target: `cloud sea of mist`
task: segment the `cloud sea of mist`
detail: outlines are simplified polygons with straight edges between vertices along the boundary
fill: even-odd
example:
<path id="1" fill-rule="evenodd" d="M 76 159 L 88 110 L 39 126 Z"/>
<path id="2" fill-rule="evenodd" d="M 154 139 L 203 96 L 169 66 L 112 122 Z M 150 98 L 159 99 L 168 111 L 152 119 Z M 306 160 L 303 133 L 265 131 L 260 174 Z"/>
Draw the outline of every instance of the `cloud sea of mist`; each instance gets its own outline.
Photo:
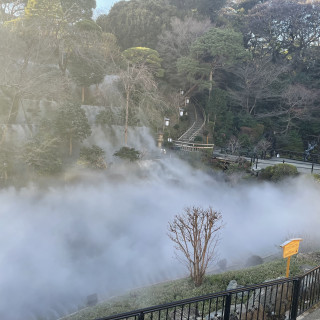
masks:
<path id="1" fill-rule="evenodd" d="M 307 235 L 319 240 L 320 186 L 310 178 L 302 177 L 278 184 L 260 183 L 241 183 L 231 186 L 220 176 L 195 170 L 181 160 L 168 157 L 159 161 L 147 162 L 138 170 L 133 166 L 112 166 L 106 174 L 90 174 L 90 180 L 39 189 L 35 186 L 17 190 L 13 188 L 0 191 L 1 210 L 0 217 L 0 318 L 9 320 L 36 319 L 36 314 L 48 319 L 56 319 L 62 315 L 76 310 L 88 295 L 95 293 L 106 298 L 133 288 L 185 276 L 187 272 L 174 257 L 173 245 L 167 235 L 168 221 L 187 206 L 193 205 L 205 207 L 210 206 L 222 213 L 225 226 L 221 233 L 219 256 L 228 260 L 228 264 L 252 254 L 261 255 L 278 252 L 277 246 L 283 242 L 288 234 Z"/>

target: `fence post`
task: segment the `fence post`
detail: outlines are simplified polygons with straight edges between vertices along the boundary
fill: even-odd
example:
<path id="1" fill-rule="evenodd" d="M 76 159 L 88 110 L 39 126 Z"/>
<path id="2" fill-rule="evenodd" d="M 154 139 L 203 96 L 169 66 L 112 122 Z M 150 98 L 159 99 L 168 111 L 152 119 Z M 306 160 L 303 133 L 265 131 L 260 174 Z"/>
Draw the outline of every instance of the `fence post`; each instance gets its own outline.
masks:
<path id="1" fill-rule="evenodd" d="M 296 319 L 298 315 L 298 311 L 299 295 L 301 280 L 301 278 L 299 278 L 293 280 L 293 292 L 291 310 L 291 319 L 289 320 L 296 320 Z"/>
<path id="2" fill-rule="evenodd" d="M 138 320 L 144 320 L 144 314 L 145 313 L 141 312 L 138 317 Z"/>
<path id="3" fill-rule="evenodd" d="M 224 320 L 229 320 L 230 316 L 231 302 L 232 295 L 230 294 L 229 293 L 226 297 L 225 307 L 224 312 Z"/>
<path id="4" fill-rule="evenodd" d="M 312 172 L 313 174 L 314 167 L 314 163 L 312 162 L 311 174 Z"/>

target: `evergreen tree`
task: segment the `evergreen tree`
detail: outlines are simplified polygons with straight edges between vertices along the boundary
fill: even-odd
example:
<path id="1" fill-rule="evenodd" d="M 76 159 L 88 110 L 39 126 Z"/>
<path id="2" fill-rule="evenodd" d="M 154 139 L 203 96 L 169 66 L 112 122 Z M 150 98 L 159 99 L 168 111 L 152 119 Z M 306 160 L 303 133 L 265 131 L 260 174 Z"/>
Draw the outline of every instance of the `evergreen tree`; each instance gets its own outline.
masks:
<path id="1" fill-rule="evenodd" d="M 56 131 L 56 135 L 60 137 L 63 141 L 67 141 L 69 145 L 69 155 L 72 155 L 73 147 L 73 142 L 76 141 L 82 142 L 86 138 L 91 135 L 91 129 L 86 116 L 85 112 L 80 105 L 72 103 L 66 103 L 68 104 L 59 107 L 58 113 L 54 123 Z"/>

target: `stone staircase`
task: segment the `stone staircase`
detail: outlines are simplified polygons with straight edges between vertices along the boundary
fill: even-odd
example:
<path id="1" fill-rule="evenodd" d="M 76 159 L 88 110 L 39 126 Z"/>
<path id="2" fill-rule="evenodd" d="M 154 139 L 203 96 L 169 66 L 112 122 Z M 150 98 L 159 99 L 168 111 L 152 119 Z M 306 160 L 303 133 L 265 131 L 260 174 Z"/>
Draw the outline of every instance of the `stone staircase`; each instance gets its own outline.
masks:
<path id="1" fill-rule="evenodd" d="M 206 118 L 204 110 L 201 106 L 197 101 L 193 99 L 192 104 L 194 111 L 189 114 L 191 126 L 189 128 L 179 139 L 173 142 L 176 149 L 177 150 L 191 152 L 195 152 L 202 151 L 206 149 L 213 150 L 215 144 L 205 144 L 201 142 L 194 142 L 194 140 L 198 135 L 202 135 L 202 131 L 204 127 L 206 122 Z"/>
<path id="2" fill-rule="evenodd" d="M 178 141 L 183 142 L 190 142 L 194 141 L 195 137 L 202 134 L 202 130 L 205 124 L 206 120 L 205 114 L 202 108 L 199 104 L 194 101 L 193 104 L 194 110 L 195 111 L 190 114 L 189 114 L 191 126 L 183 135 L 178 138 Z"/>

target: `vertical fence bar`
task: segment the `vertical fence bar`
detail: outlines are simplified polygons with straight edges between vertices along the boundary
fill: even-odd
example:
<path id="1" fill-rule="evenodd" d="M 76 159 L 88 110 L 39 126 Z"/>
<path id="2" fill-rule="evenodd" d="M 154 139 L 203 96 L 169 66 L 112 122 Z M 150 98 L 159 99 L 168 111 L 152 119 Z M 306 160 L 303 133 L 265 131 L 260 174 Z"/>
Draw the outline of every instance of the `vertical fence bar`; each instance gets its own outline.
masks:
<path id="1" fill-rule="evenodd" d="M 210 299 L 209 301 L 209 305 L 208 316 L 209 314 L 208 319 L 209 320 L 210 320 L 211 309 L 212 299 Z"/>
<path id="2" fill-rule="evenodd" d="M 184 305 L 182 305 L 181 310 L 181 314 L 180 319 L 182 320 L 183 319 Z"/>
<path id="3" fill-rule="evenodd" d="M 319 275 L 320 275 L 319 269 L 317 269 L 317 278 L 316 276 L 317 282 L 316 280 L 317 285 L 316 296 L 317 301 L 319 300 L 320 292 L 320 279 Z"/>
<path id="4" fill-rule="evenodd" d="M 190 319 L 190 315 L 191 305 L 190 303 L 188 306 L 188 314 L 187 319 Z"/>
<path id="5" fill-rule="evenodd" d="M 307 299 L 307 307 L 308 309 L 311 305 L 311 302 L 312 288 L 313 283 L 312 282 L 313 277 L 311 273 L 309 275 L 309 279 L 307 289 L 307 294 L 308 292 Z"/>
<path id="6" fill-rule="evenodd" d="M 226 297 L 226 299 L 224 311 L 224 316 L 223 320 L 229 320 L 230 315 L 231 301 L 232 295 L 230 294 L 229 293 Z"/>
<path id="7" fill-rule="evenodd" d="M 302 292 L 303 294 L 302 290 L 303 289 L 299 289 L 301 290 L 301 296 L 298 298 L 300 299 L 298 303 L 299 303 L 299 307 L 301 311 L 302 309 L 302 300 L 303 302 L 302 296 Z M 304 279 L 305 281 L 304 277 L 301 278 L 301 282 L 300 284 L 301 288 L 305 287 L 304 286 Z"/>
<path id="8" fill-rule="evenodd" d="M 298 315 L 298 307 L 299 295 L 301 280 L 301 278 L 297 279 L 294 279 L 293 282 L 293 292 L 291 310 L 291 320 L 296 320 L 296 319 Z"/>
<path id="9" fill-rule="evenodd" d="M 311 278 L 311 289 L 309 298 L 310 300 L 310 304 L 308 305 L 312 306 L 314 304 L 314 300 L 315 284 L 315 273 L 313 270 Z"/>
<path id="10" fill-rule="evenodd" d="M 274 308 L 274 315 L 278 316 L 280 315 L 277 315 L 277 306 L 278 298 L 277 300 L 278 296 L 278 285 L 276 285 L 275 293 Z M 271 301 L 273 302 L 272 299 Z"/>
<path id="11" fill-rule="evenodd" d="M 244 292 L 242 291 L 241 301 L 240 312 L 240 320 L 242 316 L 243 302 L 244 298 L 243 300 L 244 296 Z"/>
<path id="12" fill-rule="evenodd" d="M 203 320 L 204 316 L 205 300 L 204 299 L 203 303 L 201 315 L 201 319 Z"/>
<path id="13" fill-rule="evenodd" d="M 144 314 L 142 311 L 139 315 L 138 320 L 144 320 Z"/>
<path id="14" fill-rule="evenodd" d="M 266 307 L 267 294 L 268 286 L 266 286 L 265 289 L 264 306 L 263 304 L 263 320 L 264 320 L 264 318 Z"/>
<path id="15" fill-rule="evenodd" d="M 261 289 L 263 288 L 260 288 L 259 293 L 258 305 L 257 312 L 257 320 L 260 320 L 258 319 L 259 317 L 260 312 L 260 308 L 261 294 Z"/>
<path id="16" fill-rule="evenodd" d="M 279 318 L 282 314 L 282 308 L 283 294 L 283 290 L 284 284 L 282 284 L 281 287 L 280 299 L 279 310 Z"/>

